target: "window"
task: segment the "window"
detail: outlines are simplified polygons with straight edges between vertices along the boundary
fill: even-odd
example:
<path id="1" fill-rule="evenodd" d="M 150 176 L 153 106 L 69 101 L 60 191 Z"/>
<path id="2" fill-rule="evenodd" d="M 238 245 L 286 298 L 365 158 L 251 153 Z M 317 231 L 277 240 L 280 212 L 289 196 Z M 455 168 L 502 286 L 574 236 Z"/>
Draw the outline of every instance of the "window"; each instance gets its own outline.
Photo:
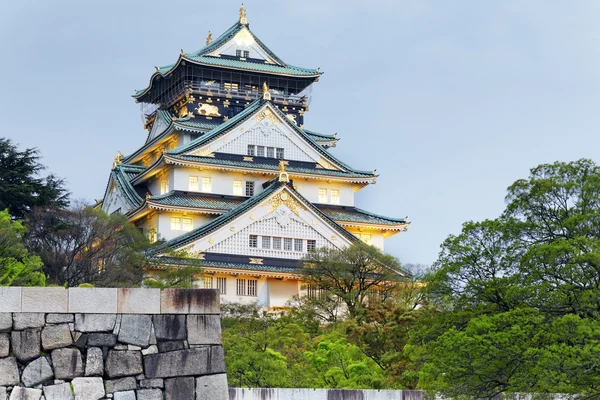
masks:
<path id="1" fill-rule="evenodd" d="M 267 157 L 272 158 L 274 158 L 275 154 L 274 156 L 274 150 L 276 150 L 272 147 L 267 147 Z"/>
<path id="2" fill-rule="evenodd" d="M 280 159 L 284 159 L 284 149 L 282 148 L 277 148 L 276 151 L 276 158 L 282 160 Z"/>
<path id="3" fill-rule="evenodd" d="M 244 296 L 246 292 L 246 280 L 244 279 L 237 279 L 236 282 L 236 294 L 239 296 Z"/>
<path id="4" fill-rule="evenodd" d="M 242 195 L 242 181 L 240 180 L 234 180 L 233 183 L 233 195 Z"/>
<path id="5" fill-rule="evenodd" d="M 255 182 L 253 181 L 246 181 L 246 196 L 254 196 L 254 190 Z"/>
<path id="6" fill-rule="evenodd" d="M 278 237 L 273 237 L 272 240 L 273 245 L 273 249 L 277 250 L 281 250 L 282 248 L 282 238 Z"/>
<path id="7" fill-rule="evenodd" d="M 238 90 L 238 84 L 234 83 L 230 83 L 226 82 L 224 84 L 224 89 L 227 90 Z"/>
<path id="8" fill-rule="evenodd" d="M 181 230 L 181 218 L 176 217 L 172 217 L 171 220 L 171 230 Z"/>
<path id="9" fill-rule="evenodd" d="M 212 289 L 213 287 L 213 277 L 211 276 L 205 276 L 203 280 L 204 282 L 204 288 L 207 289 Z"/>
<path id="10" fill-rule="evenodd" d="M 265 150 L 264 146 L 257 146 L 257 156 L 262 157 L 266 156 L 265 155 Z"/>
<path id="11" fill-rule="evenodd" d="M 243 52 L 243 56 L 244 58 L 248 58 L 249 56 L 249 52 L 248 50 L 244 50 Z"/>
<path id="12" fill-rule="evenodd" d="M 155 243 L 157 240 L 157 231 L 156 227 L 152 227 L 150 228 L 149 228 L 147 233 L 148 239 L 150 243 Z"/>
<path id="13" fill-rule="evenodd" d="M 236 50 L 236 57 L 241 57 L 242 55 L 242 50 L 238 50 L 240 49 Z"/>
<path id="14" fill-rule="evenodd" d="M 169 180 L 167 179 L 162 179 L 160 185 L 160 194 L 164 194 L 168 193 L 169 189 Z"/>
<path id="15" fill-rule="evenodd" d="M 210 177 L 203 177 L 202 180 L 202 191 L 205 192 L 211 192 L 212 190 L 212 182 Z"/>
<path id="16" fill-rule="evenodd" d="M 294 251 L 301 252 L 303 251 L 303 240 L 301 239 L 294 239 Z"/>
<path id="17" fill-rule="evenodd" d="M 250 235 L 249 238 L 249 247 L 253 248 L 257 248 L 258 246 L 258 242 L 257 235 Z"/>
<path id="18" fill-rule="evenodd" d="M 372 245 L 372 238 L 371 234 L 360 234 L 359 236 L 357 235 L 362 241 L 369 245 Z"/>
<path id="19" fill-rule="evenodd" d="M 254 145 L 248 145 L 248 149 L 247 154 L 249 156 L 255 156 L 256 152 L 256 146 Z"/>
<path id="20" fill-rule="evenodd" d="M 311 299 L 322 299 L 324 298 L 324 294 L 323 290 L 318 287 L 319 286 L 313 284 L 309 284 L 308 286 L 307 284 L 307 297 Z"/>
<path id="21" fill-rule="evenodd" d="M 307 251 L 312 251 L 316 249 L 316 240 L 307 240 Z"/>
<path id="22" fill-rule="evenodd" d="M 262 239 L 262 248 L 265 249 L 270 249 L 271 247 L 271 237 L 267 236 L 263 236 Z"/>
<path id="23" fill-rule="evenodd" d="M 328 202 L 327 189 L 319 189 L 319 203 L 326 203 Z"/>
<path id="24" fill-rule="evenodd" d="M 198 191 L 198 177 L 196 176 L 189 176 L 189 191 Z"/>
<path id="25" fill-rule="evenodd" d="M 219 292 L 221 295 L 225 295 L 226 293 L 226 277 L 217 277 L 217 288 Z"/>
<path id="26" fill-rule="evenodd" d="M 284 238 L 284 250 L 288 251 L 292 251 L 293 239 L 289 238 Z"/>
<path id="27" fill-rule="evenodd" d="M 248 290 L 247 295 L 256 297 L 257 295 L 257 280 L 249 280 L 247 281 L 248 285 Z"/>
<path id="28" fill-rule="evenodd" d="M 331 197 L 330 202 L 333 204 L 340 204 L 340 197 L 339 190 L 331 189 L 330 191 L 330 195 Z"/>
<path id="29" fill-rule="evenodd" d="M 182 230 L 185 231 L 190 231 L 193 229 L 193 225 L 192 218 L 182 218 Z"/>

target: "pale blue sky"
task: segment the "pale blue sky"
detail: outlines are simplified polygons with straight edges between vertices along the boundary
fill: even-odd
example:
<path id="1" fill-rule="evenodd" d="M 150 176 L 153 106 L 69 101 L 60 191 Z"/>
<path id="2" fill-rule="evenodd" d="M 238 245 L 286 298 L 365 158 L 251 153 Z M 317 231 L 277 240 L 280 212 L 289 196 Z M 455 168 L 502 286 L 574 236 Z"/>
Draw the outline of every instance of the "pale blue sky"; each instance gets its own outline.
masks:
<path id="1" fill-rule="evenodd" d="M 281 58 L 294 65 L 319 68 L 326 73 L 314 87 L 312 104 L 305 123 L 307 128 L 326 133 L 337 133 L 342 140 L 332 152 L 358 169 L 376 169 L 381 175 L 377 183 L 357 193 L 357 206 L 382 214 L 401 217 L 408 215 L 412 222 L 409 231 L 386 240 L 386 249 L 406 263 L 432 263 L 444 238 L 459 231 L 463 221 L 496 217 L 504 207 L 505 188 L 538 163 L 571 160 L 586 157 L 598 160 L 600 113 L 600 1 L 586 1 L 465 1 L 419 0 L 245 1 L 251 29 Z M 7 136 L 25 147 L 38 146 L 50 171 L 66 178 L 75 197 L 91 200 L 102 196 L 116 150 L 128 154 L 141 145 L 145 138 L 138 107 L 130 96 L 134 89 L 144 88 L 156 66 L 175 62 L 181 48 L 191 52 L 203 46 L 208 29 L 217 36 L 237 20 L 239 1 L 37 1 L 33 2 L 0 0 L 0 98 L 1 136 Z"/>

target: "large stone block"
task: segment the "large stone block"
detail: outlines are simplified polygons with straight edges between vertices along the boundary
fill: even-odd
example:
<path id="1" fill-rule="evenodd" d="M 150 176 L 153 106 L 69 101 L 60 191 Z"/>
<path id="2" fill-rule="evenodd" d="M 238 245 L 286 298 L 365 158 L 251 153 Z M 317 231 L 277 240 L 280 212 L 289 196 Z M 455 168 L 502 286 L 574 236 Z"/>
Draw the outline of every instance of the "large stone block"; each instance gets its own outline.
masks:
<path id="1" fill-rule="evenodd" d="M 178 377 L 178 378 L 165 379 L 165 394 L 166 400 L 186 400 L 195 398 L 195 381 L 193 377 Z"/>
<path id="2" fill-rule="evenodd" d="M 50 350 L 70 346 L 73 342 L 72 338 L 71 331 L 68 324 L 63 324 L 59 325 L 49 325 L 42 329 L 41 335 L 42 347 L 46 350 Z"/>
<path id="3" fill-rule="evenodd" d="M 42 328 L 45 324 L 45 315 L 42 313 L 14 313 L 13 316 L 13 330 L 21 330 L 35 328 Z"/>
<path id="4" fill-rule="evenodd" d="M 167 341 L 163 342 L 158 342 L 157 346 L 158 350 L 160 353 L 186 349 L 185 348 L 184 341 Z"/>
<path id="5" fill-rule="evenodd" d="M 61 287 L 22 287 L 22 312 L 63 313 L 68 312 L 68 290 Z"/>
<path id="6" fill-rule="evenodd" d="M 44 386 L 43 389 L 45 400 L 74 400 L 74 396 L 71 390 L 70 383 L 63 383 L 56 385 Z"/>
<path id="7" fill-rule="evenodd" d="M 11 345 L 13 353 L 19 361 L 24 362 L 32 360 L 40 356 L 40 329 L 29 329 L 22 331 L 15 331 L 11 332 Z"/>
<path id="8" fill-rule="evenodd" d="M 220 314 L 219 292 L 215 289 L 166 289 L 161 291 L 161 313 L 166 314 Z"/>
<path id="9" fill-rule="evenodd" d="M 163 400 L 163 395 L 162 390 L 158 389 L 144 389 L 142 390 L 138 390 L 136 391 L 137 395 L 137 400 Z"/>
<path id="10" fill-rule="evenodd" d="M 55 377 L 57 379 L 71 379 L 83 376 L 83 365 L 80 351 L 77 349 L 67 348 L 69 349 L 59 349 L 53 350 L 51 354 L 52 358 L 52 363 L 54 367 Z"/>
<path id="11" fill-rule="evenodd" d="M 128 377 L 124 378 L 109 380 L 105 380 L 106 392 L 109 393 L 119 392 L 122 391 L 135 390 L 137 386 L 136 379 L 133 377 Z"/>
<path id="12" fill-rule="evenodd" d="M 155 354 L 144 357 L 144 369 L 147 378 L 167 378 L 174 377 L 225 373 L 224 354 L 221 346 L 209 346 L 211 347 L 181 350 L 172 352 Z"/>
<path id="13" fill-rule="evenodd" d="M 134 315 L 127 314 L 122 315 L 120 328 L 118 338 L 118 342 L 139 346 L 146 347 L 149 345 L 150 335 L 152 323 L 152 319 L 150 315 Z"/>
<path id="14" fill-rule="evenodd" d="M 116 314 L 75 314 L 75 330 L 81 332 L 112 332 L 115 325 L 116 319 Z"/>
<path id="15" fill-rule="evenodd" d="M 196 379 L 196 400 L 229 400 L 227 378 L 226 374 L 219 374 L 215 375 L 209 375 L 200 377 Z"/>
<path id="16" fill-rule="evenodd" d="M 15 357 L 0 359 L 0 386 L 11 386 L 19 384 L 19 371 L 17 363 Z"/>
<path id="17" fill-rule="evenodd" d="M 131 390 L 131 391 L 118 392 L 114 393 L 113 399 L 116 400 L 136 400 L 136 396 L 135 391 Z"/>
<path id="18" fill-rule="evenodd" d="M 127 314 L 160 314 L 160 289 L 138 288 L 122 288 L 118 290 L 118 313 Z"/>
<path id="19" fill-rule="evenodd" d="M 10 332 L 12 329 L 13 322 L 12 313 L 4 312 L 0 312 L 0 332 Z"/>
<path id="20" fill-rule="evenodd" d="M 10 337 L 8 333 L 1 333 L 0 336 L 0 358 L 6 357 L 9 355 L 10 351 L 10 341 L 9 337 Z"/>
<path id="21" fill-rule="evenodd" d="M 73 390 L 75 396 L 75 400 L 97 400 L 103 398 L 105 394 L 104 385 L 102 378 L 95 377 L 93 378 L 76 378 L 71 382 Z"/>
<path id="22" fill-rule="evenodd" d="M 74 322 L 74 315 L 72 314 L 47 314 L 46 317 L 46 323 L 49 324 L 55 324 L 70 323 Z"/>
<path id="23" fill-rule="evenodd" d="M 218 315 L 187 315 L 187 321 L 188 343 L 191 345 L 196 344 L 205 345 L 218 344 L 222 343 L 220 316 Z"/>
<path id="24" fill-rule="evenodd" d="M 117 288 L 69 288 L 69 312 L 74 313 L 86 313 L 109 314 L 117 314 Z"/>
<path id="25" fill-rule="evenodd" d="M 86 359 L 85 374 L 87 376 L 102 376 L 104 371 L 103 353 L 101 349 L 97 347 L 91 347 L 87 349 Z"/>
<path id="26" fill-rule="evenodd" d="M 142 388 L 163 388 L 164 386 L 164 380 L 162 379 L 143 379 L 139 381 L 139 387 Z"/>
<path id="27" fill-rule="evenodd" d="M 21 312 L 21 305 L 22 287 L 0 287 L 0 313 Z"/>
<path id="28" fill-rule="evenodd" d="M 53 378 L 54 376 L 53 370 L 45 356 L 39 358 L 31 362 L 27 365 L 23 371 L 22 376 L 22 380 L 23 384 L 27 387 L 33 387 L 37 385 L 45 382 Z"/>
<path id="29" fill-rule="evenodd" d="M 0 400 L 7 400 L 7 398 L 8 396 L 6 387 L 0 387 Z"/>
<path id="30" fill-rule="evenodd" d="M 87 344 L 89 346 L 96 346 L 101 347 L 103 346 L 112 347 L 116 346 L 117 336 L 111 333 L 92 333 L 88 335 Z"/>
<path id="31" fill-rule="evenodd" d="M 106 362 L 105 371 L 108 377 L 112 378 L 138 375 L 144 372 L 142 365 L 142 356 L 140 351 L 122 351 L 110 350 Z"/>
<path id="32" fill-rule="evenodd" d="M 42 394 L 42 390 L 38 389 L 27 388 L 19 387 L 14 387 L 11 393 L 10 400 L 40 400 Z"/>
<path id="33" fill-rule="evenodd" d="M 186 321 L 186 315 L 154 315 L 153 317 L 155 336 L 158 341 L 171 341 L 184 340 L 187 338 Z"/>

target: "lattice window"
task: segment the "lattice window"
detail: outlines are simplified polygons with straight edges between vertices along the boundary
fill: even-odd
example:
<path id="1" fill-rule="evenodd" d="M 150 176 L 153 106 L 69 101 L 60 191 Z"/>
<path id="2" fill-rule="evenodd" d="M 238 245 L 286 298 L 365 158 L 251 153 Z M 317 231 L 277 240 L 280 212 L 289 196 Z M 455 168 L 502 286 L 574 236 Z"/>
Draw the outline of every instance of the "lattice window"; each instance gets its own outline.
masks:
<path id="1" fill-rule="evenodd" d="M 280 237 L 273 237 L 273 249 L 277 250 L 281 250 L 282 248 L 282 238 Z"/>
<path id="2" fill-rule="evenodd" d="M 256 146 L 254 145 L 248 145 L 247 150 L 247 155 L 250 156 L 255 156 L 256 154 Z"/>
<path id="3" fill-rule="evenodd" d="M 303 251 L 303 240 L 301 239 L 294 239 L 294 251 L 301 252 Z"/>
<path id="4" fill-rule="evenodd" d="M 217 277 L 217 289 L 218 289 L 220 294 L 222 295 L 226 295 L 226 288 L 227 278 L 225 277 Z"/>
<path id="5" fill-rule="evenodd" d="M 160 195 L 165 194 L 169 192 L 169 180 L 167 179 L 163 179 L 162 181 L 161 179 L 160 190 Z"/>
<path id="6" fill-rule="evenodd" d="M 233 195 L 242 195 L 242 181 L 240 180 L 234 180 L 233 183 Z"/>
<path id="7" fill-rule="evenodd" d="M 372 235 L 370 234 L 360 234 L 359 238 L 364 242 L 369 245 L 372 245 Z"/>
<path id="8" fill-rule="evenodd" d="M 262 236 L 262 248 L 265 249 L 270 249 L 271 247 L 271 237 L 267 236 Z"/>
<path id="9" fill-rule="evenodd" d="M 308 241 L 307 239 L 307 251 L 314 251 L 316 248 L 316 240 L 309 239 Z"/>
<path id="10" fill-rule="evenodd" d="M 238 296 L 242 296 L 246 295 L 246 280 L 244 279 L 237 279 L 236 282 L 236 293 Z"/>
<path id="11" fill-rule="evenodd" d="M 333 204 L 340 204 L 340 194 L 339 190 L 333 189 L 331 189 L 330 192 L 330 202 Z"/>
<path id="12" fill-rule="evenodd" d="M 185 231 L 191 231 L 193 228 L 193 222 L 192 218 L 182 218 L 182 230 Z"/>
<path id="13" fill-rule="evenodd" d="M 243 57 L 245 58 L 249 58 L 249 56 L 250 52 L 248 50 L 244 50 L 243 53 Z"/>
<path id="14" fill-rule="evenodd" d="M 202 180 L 202 191 L 205 192 L 212 192 L 212 181 L 210 177 L 203 177 Z"/>
<path id="15" fill-rule="evenodd" d="M 285 158 L 284 155 L 284 148 L 277 148 L 276 151 L 276 158 L 281 160 Z"/>
<path id="16" fill-rule="evenodd" d="M 171 230 L 181 230 L 181 218 L 177 217 L 172 217 L 171 220 Z"/>
<path id="17" fill-rule="evenodd" d="M 255 190 L 255 182 L 253 181 L 246 181 L 246 196 L 254 196 Z"/>
<path id="18" fill-rule="evenodd" d="M 262 157 L 266 156 L 265 155 L 265 147 L 263 146 L 257 146 L 257 156 Z"/>
<path id="19" fill-rule="evenodd" d="M 283 249 L 287 251 L 292 251 L 293 241 L 293 239 L 291 238 L 284 238 L 283 241 L 283 245 L 284 243 Z"/>
<path id="20" fill-rule="evenodd" d="M 266 156 L 270 158 L 274 158 L 275 156 L 275 149 L 272 147 L 267 147 L 267 149 Z"/>
<path id="21" fill-rule="evenodd" d="M 199 186 L 198 185 L 198 177 L 196 176 L 189 176 L 189 187 L 188 185 L 189 191 L 198 191 Z"/>
<path id="22" fill-rule="evenodd" d="M 242 55 L 242 50 L 238 49 L 234 52 L 236 52 L 236 57 L 241 57 Z"/>
<path id="23" fill-rule="evenodd" d="M 319 203 L 327 203 L 328 201 L 328 194 L 327 189 L 320 188 L 318 193 L 319 197 Z"/>
<path id="24" fill-rule="evenodd" d="M 257 235 L 250 235 L 249 238 L 249 247 L 253 248 L 257 248 L 258 246 L 258 239 Z"/>
<path id="25" fill-rule="evenodd" d="M 212 289 L 213 287 L 213 277 L 211 276 L 205 276 L 203 280 L 205 290 L 206 289 Z"/>
<path id="26" fill-rule="evenodd" d="M 247 281 L 248 285 L 248 290 L 247 295 L 256 297 L 257 295 L 257 280 L 251 280 L 251 279 Z"/>

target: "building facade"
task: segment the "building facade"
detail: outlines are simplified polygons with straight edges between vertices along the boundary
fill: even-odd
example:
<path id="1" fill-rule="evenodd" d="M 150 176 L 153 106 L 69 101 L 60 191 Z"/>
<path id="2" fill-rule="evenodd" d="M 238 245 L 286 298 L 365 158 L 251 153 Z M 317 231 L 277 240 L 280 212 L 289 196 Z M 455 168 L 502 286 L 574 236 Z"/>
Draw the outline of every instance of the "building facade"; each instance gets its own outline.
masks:
<path id="1" fill-rule="evenodd" d="M 322 74 L 319 70 L 292 66 L 282 61 L 251 32 L 243 6 L 238 21 L 214 41 L 210 32 L 204 48 L 192 53 L 181 52 L 175 64 L 156 68 L 147 88 L 136 92 L 133 97 L 141 106 L 148 135 L 144 145 L 128 156 L 118 153 L 100 206 L 108 213 L 122 212 L 153 241 L 162 242 L 152 252 L 167 266 L 184 266 L 186 261 L 172 256 L 173 251 L 186 250 L 190 256 L 200 260 L 205 272 L 200 286 L 219 289 L 224 300 L 234 302 L 255 302 L 268 307 L 283 307 L 289 299 L 303 290 L 297 274 L 301 260 L 309 250 L 322 247 L 342 248 L 357 240 L 362 240 L 383 250 L 385 238 L 408 229 L 406 219 L 389 218 L 355 207 L 354 193 L 377 181 L 375 171 L 356 170 L 337 158 L 328 150 L 340 140 L 335 136 L 305 129 L 304 118 L 309 109 L 312 86 Z"/>

